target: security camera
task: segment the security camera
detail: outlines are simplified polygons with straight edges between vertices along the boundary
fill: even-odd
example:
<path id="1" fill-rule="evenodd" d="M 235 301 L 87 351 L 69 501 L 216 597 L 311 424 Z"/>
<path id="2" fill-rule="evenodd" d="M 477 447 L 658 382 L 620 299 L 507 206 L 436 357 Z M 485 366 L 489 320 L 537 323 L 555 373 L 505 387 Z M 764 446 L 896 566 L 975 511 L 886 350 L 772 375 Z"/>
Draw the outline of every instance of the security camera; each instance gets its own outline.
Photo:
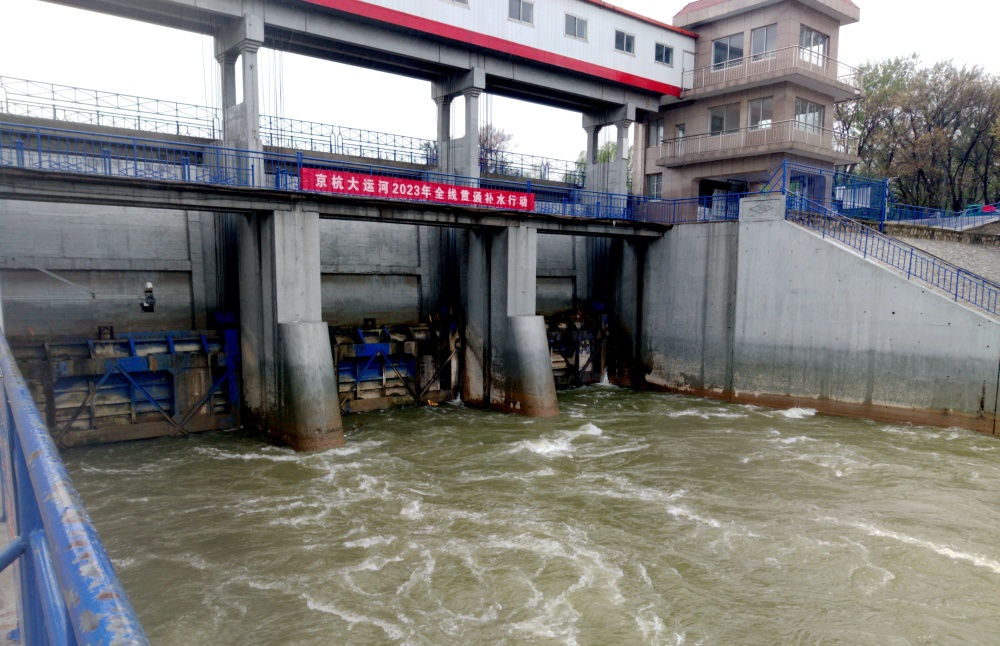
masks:
<path id="1" fill-rule="evenodd" d="M 140 306 L 141 312 L 146 313 L 154 312 L 156 300 L 153 294 L 153 284 L 150 282 L 145 283 L 144 294 L 140 298 Z"/>

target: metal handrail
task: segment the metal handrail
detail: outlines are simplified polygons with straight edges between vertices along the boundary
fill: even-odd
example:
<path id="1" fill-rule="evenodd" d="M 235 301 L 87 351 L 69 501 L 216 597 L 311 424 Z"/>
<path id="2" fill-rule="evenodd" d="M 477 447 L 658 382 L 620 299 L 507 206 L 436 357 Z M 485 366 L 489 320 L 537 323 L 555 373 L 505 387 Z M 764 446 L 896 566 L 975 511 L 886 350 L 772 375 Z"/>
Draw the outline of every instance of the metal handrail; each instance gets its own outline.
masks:
<path id="1" fill-rule="evenodd" d="M 94 125 L 129 128 L 137 130 L 211 138 L 221 136 L 219 112 L 212 107 L 75 87 L 4 76 L 0 76 L 0 85 L 7 97 L 2 112 L 24 116 L 62 120 Z"/>
<path id="2" fill-rule="evenodd" d="M 859 138 L 848 135 L 841 131 L 809 125 L 795 120 L 785 120 L 758 126 L 733 129 L 721 132 L 687 136 L 665 140 L 661 144 L 660 157 L 664 159 L 680 159 L 687 155 L 733 150 L 755 146 L 792 142 L 815 146 L 843 154 L 853 154 Z"/>
<path id="3" fill-rule="evenodd" d="M 536 213 L 586 218 L 625 219 L 667 223 L 715 221 L 720 217 L 713 201 L 670 200 L 583 190 L 578 188 L 536 184 L 532 180 L 520 181 L 491 178 L 475 178 L 439 173 L 433 170 L 393 167 L 270 151 L 262 152 L 183 142 L 170 142 L 117 135 L 101 135 L 37 126 L 0 123 L 0 166 L 116 177 L 122 177 L 299 192 L 303 168 L 361 173 L 375 177 L 476 188 L 526 193 L 534 196 Z M 428 195 L 386 196 L 374 195 L 370 198 L 428 202 Z M 497 204 L 466 204 L 471 207 L 503 209 L 505 205 Z M 727 206 L 725 219 L 733 219 Z"/>
<path id="4" fill-rule="evenodd" d="M 961 300 L 994 315 L 1000 314 L 1000 285 L 990 280 L 875 230 L 849 218 L 843 216 L 815 201 L 797 194 L 789 192 L 787 196 L 786 218 L 819 232 L 824 238 L 829 237 L 862 253 L 865 258 L 871 258 L 906 274 L 907 280 L 917 280 L 949 294 L 956 302 Z"/>
<path id="5" fill-rule="evenodd" d="M 830 79 L 848 86 L 860 93 L 863 89 L 863 76 L 859 69 L 845 64 L 805 47 L 797 45 L 772 51 L 750 55 L 745 57 L 683 72 L 683 86 L 687 92 L 725 83 L 742 80 L 767 73 L 795 68 L 819 72 Z"/>
<path id="6" fill-rule="evenodd" d="M 19 586 L 20 625 L 22 644 L 145 645 L 149 642 L 120 581 L 38 411 L 5 338 L 0 333 L 0 438 L 2 466 L 4 512 L 8 522 L 14 524 L 17 537 L 0 552 L 0 569 L 16 563 Z"/>

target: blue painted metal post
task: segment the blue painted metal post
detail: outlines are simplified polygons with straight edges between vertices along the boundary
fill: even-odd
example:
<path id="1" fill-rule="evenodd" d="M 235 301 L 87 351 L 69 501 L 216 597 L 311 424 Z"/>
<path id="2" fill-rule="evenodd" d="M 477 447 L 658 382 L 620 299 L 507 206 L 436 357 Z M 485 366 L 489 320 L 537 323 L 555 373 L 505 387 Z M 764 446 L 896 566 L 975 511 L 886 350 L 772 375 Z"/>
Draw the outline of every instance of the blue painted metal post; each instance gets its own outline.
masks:
<path id="1" fill-rule="evenodd" d="M 788 178 L 787 170 L 787 158 L 782 160 L 782 182 L 781 191 L 784 196 L 787 192 Z"/>
<path id="2" fill-rule="evenodd" d="M 883 181 L 884 188 L 881 213 L 879 223 L 879 232 L 884 234 L 884 228 L 885 222 L 888 216 L 889 194 L 889 182 L 888 178 L 884 178 Z"/>
<path id="3" fill-rule="evenodd" d="M 145 646 L 149 643 L 85 509 L 17 367 L 7 341 L 0 334 L 0 374 L 2 378 L 1 411 L 4 417 L 4 463 L 11 462 L 12 473 L 4 473 L 4 486 L 14 487 L 16 527 L 20 541 L 18 563 L 21 594 L 19 612 L 23 644 L 105 644 Z M 3 561 L 14 555 L 5 549 L 0 555 Z"/>

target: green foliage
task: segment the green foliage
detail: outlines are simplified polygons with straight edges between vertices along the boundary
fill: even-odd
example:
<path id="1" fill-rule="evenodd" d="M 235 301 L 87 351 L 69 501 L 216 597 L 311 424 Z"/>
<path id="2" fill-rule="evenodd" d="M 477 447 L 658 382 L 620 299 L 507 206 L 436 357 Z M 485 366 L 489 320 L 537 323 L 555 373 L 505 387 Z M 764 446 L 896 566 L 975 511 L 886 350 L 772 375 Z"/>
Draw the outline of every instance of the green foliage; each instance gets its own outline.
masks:
<path id="1" fill-rule="evenodd" d="M 893 177 L 892 187 L 897 201 L 914 205 L 958 210 L 970 203 L 990 203 L 1000 201 L 1000 89 L 1000 80 L 978 68 L 958 68 L 949 60 L 924 69 L 915 55 L 867 63 L 860 68 L 864 76 L 865 98 L 861 101 L 838 104 L 835 112 L 840 127 L 857 139 L 862 163 L 854 171 L 865 175 Z"/>

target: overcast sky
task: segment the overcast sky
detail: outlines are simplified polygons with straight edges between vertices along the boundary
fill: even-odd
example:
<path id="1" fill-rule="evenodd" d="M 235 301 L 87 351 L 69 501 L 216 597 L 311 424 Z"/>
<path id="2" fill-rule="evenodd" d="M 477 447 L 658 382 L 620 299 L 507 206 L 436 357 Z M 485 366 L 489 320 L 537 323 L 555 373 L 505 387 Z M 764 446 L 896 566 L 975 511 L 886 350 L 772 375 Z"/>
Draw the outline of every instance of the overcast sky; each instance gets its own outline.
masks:
<path id="1" fill-rule="evenodd" d="M 72 9 L 39 0 L 1 0 L 0 75 L 204 105 L 215 103 L 218 83 L 210 38 Z M 262 113 L 429 138 L 435 137 L 434 107 L 428 83 L 295 56 L 267 54 L 262 58 Z M 855 0 L 861 7 L 861 22 L 841 29 L 840 61 L 853 65 L 869 60 L 917 53 L 925 64 L 951 59 L 958 65 L 979 65 L 994 74 L 1000 74 L 1000 8 L 995 0 L 953 0 L 935 5 L 911 0 Z M 489 121 L 515 135 L 514 144 L 517 152 L 573 159 L 585 144 L 580 115 L 497 98 L 486 103 Z M 686 0 L 617 0 L 618 5 L 668 23 Z"/>

